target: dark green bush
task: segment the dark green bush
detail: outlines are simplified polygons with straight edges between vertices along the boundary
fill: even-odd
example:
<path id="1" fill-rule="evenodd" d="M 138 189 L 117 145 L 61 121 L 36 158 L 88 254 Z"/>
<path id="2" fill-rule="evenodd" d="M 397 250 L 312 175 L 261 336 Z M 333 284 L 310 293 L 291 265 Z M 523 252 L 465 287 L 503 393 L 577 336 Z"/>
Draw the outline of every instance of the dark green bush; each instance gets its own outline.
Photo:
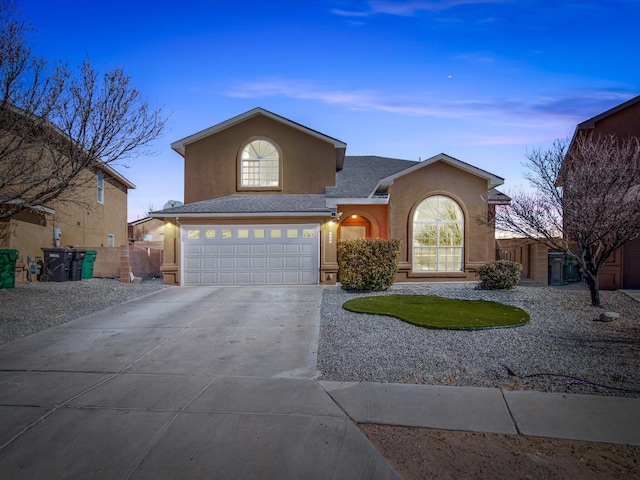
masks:
<path id="1" fill-rule="evenodd" d="M 494 289 L 514 289 L 520 280 L 520 275 L 523 267 L 518 263 L 504 260 L 500 260 L 485 264 L 476 270 L 476 273 L 480 279 L 478 286 L 479 289 L 493 290 Z"/>
<path id="2" fill-rule="evenodd" d="M 339 280 L 343 290 L 374 291 L 386 290 L 393 283 L 397 272 L 400 247 L 400 240 L 368 239 L 338 241 Z"/>

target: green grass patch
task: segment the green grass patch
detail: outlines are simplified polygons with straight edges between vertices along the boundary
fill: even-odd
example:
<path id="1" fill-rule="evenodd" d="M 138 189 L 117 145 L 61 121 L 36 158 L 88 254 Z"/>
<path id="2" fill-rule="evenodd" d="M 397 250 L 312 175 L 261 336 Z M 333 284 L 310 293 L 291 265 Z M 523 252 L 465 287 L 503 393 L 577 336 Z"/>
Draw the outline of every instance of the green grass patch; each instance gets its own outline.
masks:
<path id="1" fill-rule="evenodd" d="M 470 330 L 521 326 L 529 322 L 530 318 L 529 314 L 520 308 L 490 301 L 449 299 L 430 295 L 381 295 L 356 298 L 349 300 L 343 304 L 343 308 L 351 312 L 391 316 L 412 324 L 429 328 Z"/>

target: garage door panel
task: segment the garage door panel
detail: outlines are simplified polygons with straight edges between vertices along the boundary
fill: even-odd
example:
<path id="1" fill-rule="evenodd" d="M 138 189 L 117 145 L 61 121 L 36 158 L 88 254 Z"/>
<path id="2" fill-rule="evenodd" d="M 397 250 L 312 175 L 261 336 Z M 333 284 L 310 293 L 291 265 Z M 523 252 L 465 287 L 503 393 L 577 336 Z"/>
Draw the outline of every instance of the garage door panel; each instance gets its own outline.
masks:
<path id="1" fill-rule="evenodd" d="M 252 254 L 257 255 L 263 255 L 267 253 L 267 245 L 265 244 L 259 244 L 255 245 L 252 245 L 252 251 L 251 249 Z"/>
<path id="2" fill-rule="evenodd" d="M 253 261 L 251 265 L 254 270 L 257 269 L 266 269 L 267 267 L 267 258 L 265 257 L 252 257 L 251 261 Z"/>
<path id="3" fill-rule="evenodd" d="M 300 259 L 297 257 L 285 257 L 284 260 L 284 268 L 287 269 L 299 269 L 300 267 Z"/>
<path id="4" fill-rule="evenodd" d="M 283 261 L 284 259 L 280 257 L 272 257 L 268 259 L 268 268 L 271 269 L 282 269 L 283 267 Z"/>
<path id="5" fill-rule="evenodd" d="M 186 269 L 188 270 L 192 270 L 197 271 L 202 269 L 202 258 L 196 257 L 188 257 L 185 262 Z"/>
<path id="6" fill-rule="evenodd" d="M 269 271 L 268 274 L 268 283 L 271 284 L 283 284 L 284 282 L 284 272 L 280 271 Z"/>
<path id="7" fill-rule="evenodd" d="M 210 225 L 182 227 L 181 231 L 183 276 L 183 285 L 270 284 L 274 285 L 291 284 L 318 284 L 319 274 L 319 225 L 245 225 L 241 226 Z"/>
<path id="8" fill-rule="evenodd" d="M 202 254 L 202 247 L 199 245 L 187 245 L 185 249 L 185 253 L 190 256 L 192 255 L 197 256 Z"/>
<path id="9" fill-rule="evenodd" d="M 201 263 L 203 271 L 204 270 L 215 270 L 219 269 L 219 259 L 214 257 L 203 257 Z"/>
<path id="10" fill-rule="evenodd" d="M 261 272 L 252 272 L 252 280 L 251 284 L 258 285 L 263 285 L 267 284 L 268 279 L 266 270 Z"/>
<path id="11" fill-rule="evenodd" d="M 234 255 L 235 253 L 233 244 L 222 244 L 224 245 L 219 245 L 218 250 L 218 254 L 221 255 Z"/>
<path id="12" fill-rule="evenodd" d="M 239 257 L 235 259 L 235 263 L 234 268 L 237 270 L 249 270 L 250 268 L 250 258 L 248 257 Z"/>
<path id="13" fill-rule="evenodd" d="M 235 266 L 233 257 L 220 257 L 219 260 L 219 268 L 225 270 L 230 270 L 234 269 Z"/>

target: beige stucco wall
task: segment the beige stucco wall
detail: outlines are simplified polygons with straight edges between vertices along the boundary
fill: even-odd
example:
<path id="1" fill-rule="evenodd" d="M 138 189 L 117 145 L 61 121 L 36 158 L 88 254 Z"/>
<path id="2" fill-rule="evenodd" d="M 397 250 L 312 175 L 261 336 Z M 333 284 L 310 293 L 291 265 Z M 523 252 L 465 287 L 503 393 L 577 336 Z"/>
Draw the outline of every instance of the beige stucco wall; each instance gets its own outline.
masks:
<path id="1" fill-rule="evenodd" d="M 19 263 L 26 263 L 27 256 L 43 257 L 42 248 L 55 248 L 53 237 L 54 228 L 59 228 L 62 232 L 60 247 L 107 247 L 107 234 L 114 234 L 116 247 L 127 244 L 127 197 L 126 188 L 114 181 L 105 178 L 104 187 L 104 204 L 97 203 L 97 176 L 87 171 L 83 176 L 85 181 L 83 187 L 73 192 L 73 201 L 58 200 L 47 206 L 55 210 L 55 214 L 38 215 L 26 212 L 14 216 L 9 222 L 9 235 L 1 242 L 4 248 L 16 249 L 19 253 Z M 16 281 L 24 281 L 24 275 L 20 274 L 16 277 Z"/>
<path id="2" fill-rule="evenodd" d="M 238 190 L 238 156 L 243 147 L 257 135 L 273 142 L 279 147 L 282 153 L 282 188 L 277 190 L 258 190 L 257 193 L 312 194 L 324 194 L 327 186 L 335 186 L 336 158 L 336 150 L 333 144 L 318 139 L 270 118 L 259 115 L 188 145 L 185 149 L 185 204 L 235 194 Z"/>
<path id="3" fill-rule="evenodd" d="M 488 189 L 487 180 L 467 172 L 442 161 L 438 161 L 397 179 L 389 189 L 390 195 L 389 213 L 390 217 L 390 237 L 401 240 L 400 266 L 397 281 L 412 281 L 450 279 L 471 280 L 476 279 L 474 270 L 485 263 L 495 259 L 495 241 L 493 231 L 477 223 L 475 219 L 478 215 L 486 215 L 488 206 L 486 202 Z M 463 211 L 465 219 L 464 230 L 464 272 L 442 273 L 411 273 L 411 231 L 414 211 L 420 202 L 433 195 L 442 195 L 450 197 L 459 204 Z"/>

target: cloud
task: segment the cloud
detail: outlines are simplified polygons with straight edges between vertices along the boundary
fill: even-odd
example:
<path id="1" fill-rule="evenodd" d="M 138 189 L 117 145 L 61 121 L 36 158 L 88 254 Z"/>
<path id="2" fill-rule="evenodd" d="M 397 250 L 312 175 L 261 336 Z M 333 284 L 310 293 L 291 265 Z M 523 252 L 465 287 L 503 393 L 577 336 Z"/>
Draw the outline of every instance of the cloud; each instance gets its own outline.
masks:
<path id="1" fill-rule="evenodd" d="M 240 83 L 227 92 L 229 96 L 239 98 L 260 98 L 278 96 L 301 100 L 316 101 L 354 111 L 374 111 L 392 113 L 406 116 L 462 119 L 483 118 L 493 125 L 508 127 L 518 126 L 524 129 L 534 129 L 547 126 L 552 122 L 575 125 L 609 109 L 631 98 L 635 95 L 631 90 L 620 88 L 600 88 L 576 90 L 569 92 L 558 92 L 552 95 L 535 95 L 524 97 L 450 98 L 423 92 L 409 92 L 399 94 L 371 89 L 334 89 L 309 80 L 290 80 L 278 78 L 268 78 L 260 80 Z"/>
<path id="2" fill-rule="evenodd" d="M 457 6 L 496 3 L 504 3 L 512 0 L 424 0 L 404 1 L 382 0 L 370 0 L 365 2 L 368 8 L 357 11 L 353 10 L 337 9 L 330 10 L 333 14 L 350 17 L 366 17 L 378 14 L 383 14 L 410 17 L 415 16 L 420 12 L 424 11 L 431 12 L 437 12 L 447 10 Z"/>

